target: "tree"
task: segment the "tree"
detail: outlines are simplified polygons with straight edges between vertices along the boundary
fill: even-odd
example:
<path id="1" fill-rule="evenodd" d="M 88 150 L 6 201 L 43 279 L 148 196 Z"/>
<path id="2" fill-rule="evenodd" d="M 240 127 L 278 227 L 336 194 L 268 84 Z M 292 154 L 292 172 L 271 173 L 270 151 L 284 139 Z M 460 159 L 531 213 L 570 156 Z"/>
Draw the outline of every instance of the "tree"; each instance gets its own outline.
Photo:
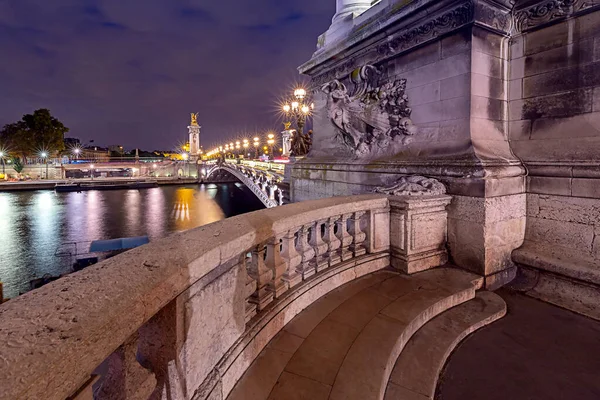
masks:
<path id="1" fill-rule="evenodd" d="M 22 163 L 20 158 L 16 157 L 11 158 L 13 169 L 19 174 L 23 171 L 24 167 Z"/>
<path id="2" fill-rule="evenodd" d="M 25 159 L 29 156 L 43 150 L 50 153 L 64 151 L 64 134 L 70 130 L 61 122 L 56 118 L 51 115 L 49 109 L 38 109 L 32 114 L 27 114 L 23 116 L 21 121 L 6 125 L 0 132 L 0 141 L 7 144 L 12 151 L 18 154 Z"/>

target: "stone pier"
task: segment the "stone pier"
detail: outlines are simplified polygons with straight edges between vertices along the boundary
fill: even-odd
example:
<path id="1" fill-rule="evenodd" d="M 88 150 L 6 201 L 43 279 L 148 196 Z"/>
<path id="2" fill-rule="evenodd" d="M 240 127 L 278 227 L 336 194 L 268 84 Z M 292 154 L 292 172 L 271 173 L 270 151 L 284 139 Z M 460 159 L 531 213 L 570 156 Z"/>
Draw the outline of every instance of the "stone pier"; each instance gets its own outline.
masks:
<path id="1" fill-rule="evenodd" d="M 293 167 L 291 189 L 293 201 L 369 192 L 378 187 L 393 186 L 400 177 L 421 176 L 438 180 L 453 198 L 448 208 L 448 245 L 450 260 L 460 267 L 485 277 L 486 288 L 497 288 L 516 278 L 518 262 L 529 275 L 550 272 L 553 277 L 541 291 L 551 292 L 550 287 L 560 287 L 571 300 L 558 301 L 532 290 L 537 296 L 573 308 L 582 300 L 590 311 L 590 299 L 599 284 L 600 250 L 598 208 L 600 204 L 599 176 L 600 146 L 600 101 L 600 4 L 593 2 L 480 0 L 468 1 L 432 0 L 408 1 L 383 0 L 334 20 L 330 29 L 320 37 L 313 57 L 298 69 L 311 78 L 315 102 L 313 150 Z M 345 2 L 338 2 L 337 16 Z"/>

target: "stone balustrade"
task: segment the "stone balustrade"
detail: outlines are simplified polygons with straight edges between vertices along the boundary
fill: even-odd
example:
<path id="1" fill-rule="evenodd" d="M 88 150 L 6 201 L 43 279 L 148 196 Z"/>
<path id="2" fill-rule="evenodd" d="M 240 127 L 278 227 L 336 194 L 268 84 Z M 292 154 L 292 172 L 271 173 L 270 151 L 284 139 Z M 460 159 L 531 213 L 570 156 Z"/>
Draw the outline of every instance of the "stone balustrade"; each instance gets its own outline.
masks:
<path id="1" fill-rule="evenodd" d="M 440 261 L 446 239 L 446 217 L 443 205 L 448 203 L 448 196 L 413 198 L 372 194 L 303 202 L 242 215 L 174 235 L 119 255 L 0 305 L 0 399 L 145 399 L 149 398 L 180 399 L 224 399 L 247 368 L 271 339 L 297 314 L 324 294 L 358 277 L 390 266 L 390 232 L 394 243 L 412 243 L 410 256 L 419 259 L 419 265 L 438 266 L 435 262 L 423 263 L 428 254 L 414 255 L 421 248 Z M 395 209 L 414 210 L 428 218 L 412 218 L 412 224 L 423 224 L 417 229 L 421 236 L 411 237 L 414 230 L 393 226 L 399 222 L 389 216 L 403 214 Z M 394 266 L 409 271 L 398 255 Z M 432 213 L 424 212 L 431 203 L 435 209 Z M 422 246 L 414 241 L 426 241 Z"/>

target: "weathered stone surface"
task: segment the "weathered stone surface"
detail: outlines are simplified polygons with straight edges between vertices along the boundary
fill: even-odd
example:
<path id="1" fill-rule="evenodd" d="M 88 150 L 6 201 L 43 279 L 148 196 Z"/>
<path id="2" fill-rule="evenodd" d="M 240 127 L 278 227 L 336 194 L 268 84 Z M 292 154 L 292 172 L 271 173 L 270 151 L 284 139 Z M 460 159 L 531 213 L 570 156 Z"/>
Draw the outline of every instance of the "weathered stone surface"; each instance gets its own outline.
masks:
<path id="1" fill-rule="evenodd" d="M 530 176 L 527 181 L 528 192 L 540 194 L 547 194 L 569 196 L 571 195 L 572 178 L 552 177 Z"/>
<path id="2" fill-rule="evenodd" d="M 506 305 L 500 297 L 490 292 L 479 292 L 474 299 L 450 309 L 427 323 L 411 338 L 396 361 L 387 387 L 385 399 L 390 400 L 397 399 L 390 392 L 390 384 L 395 384 L 403 388 L 419 394 L 428 399 L 434 398 L 438 377 L 449 355 L 464 338 L 476 330 L 502 317 L 506 312 Z"/>
<path id="3" fill-rule="evenodd" d="M 549 94 L 571 90 L 581 87 L 596 86 L 600 84 L 600 63 L 587 63 L 589 64 L 577 65 L 572 67 L 560 69 L 524 78 L 523 83 L 523 94 L 525 98 L 548 95 Z"/>
<path id="4" fill-rule="evenodd" d="M 590 254 L 594 237 L 594 230 L 593 226 L 581 224 L 530 217 L 527 221 L 526 236 L 528 240 L 545 243 L 551 246 L 556 246 L 579 249 L 583 252 Z"/>
<path id="5" fill-rule="evenodd" d="M 536 206 L 535 213 L 531 211 L 530 215 L 538 218 L 583 224 L 600 226 L 600 200 L 566 196 L 538 195 L 528 195 L 528 201 L 535 202 Z"/>

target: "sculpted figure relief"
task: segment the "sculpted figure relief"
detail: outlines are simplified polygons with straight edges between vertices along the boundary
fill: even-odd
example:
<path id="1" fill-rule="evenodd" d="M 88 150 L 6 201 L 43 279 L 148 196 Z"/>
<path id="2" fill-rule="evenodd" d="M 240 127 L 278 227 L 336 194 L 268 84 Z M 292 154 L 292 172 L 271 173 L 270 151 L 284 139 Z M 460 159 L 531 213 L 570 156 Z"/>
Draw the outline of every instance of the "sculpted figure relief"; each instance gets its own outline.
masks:
<path id="1" fill-rule="evenodd" d="M 321 89 L 327 96 L 327 110 L 329 119 L 337 129 L 337 137 L 342 145 L 359 157 L 368 155 L 389 154 L 397 151 L 398 147 L 406 145 L 410 136 L 415 134 L 416 128 L 410 119 L 411 110 L 408 106 L 408 99 L 405 93 L 406 85 L 406 80 L 400 79 L 379 83 L 381 73 L 375 66 L 367 65 L 352 72 L 349 77 L 341 81 L 334 80 L 324 85 Z M 348 85 L 352 85 L 352 90 L 348 90 Z"/>
<path id="2" fill-rule="evenodd" d="M 447 193 L 444 184 L 433 178 L 429 178 L 415 175 L 413 176 L 408 176 L 402 177 L 393 184 L 385 187 L 379 187 L 374 190 L 375 193 L 379 193 L 398 196 L 439 195 Z"/>

